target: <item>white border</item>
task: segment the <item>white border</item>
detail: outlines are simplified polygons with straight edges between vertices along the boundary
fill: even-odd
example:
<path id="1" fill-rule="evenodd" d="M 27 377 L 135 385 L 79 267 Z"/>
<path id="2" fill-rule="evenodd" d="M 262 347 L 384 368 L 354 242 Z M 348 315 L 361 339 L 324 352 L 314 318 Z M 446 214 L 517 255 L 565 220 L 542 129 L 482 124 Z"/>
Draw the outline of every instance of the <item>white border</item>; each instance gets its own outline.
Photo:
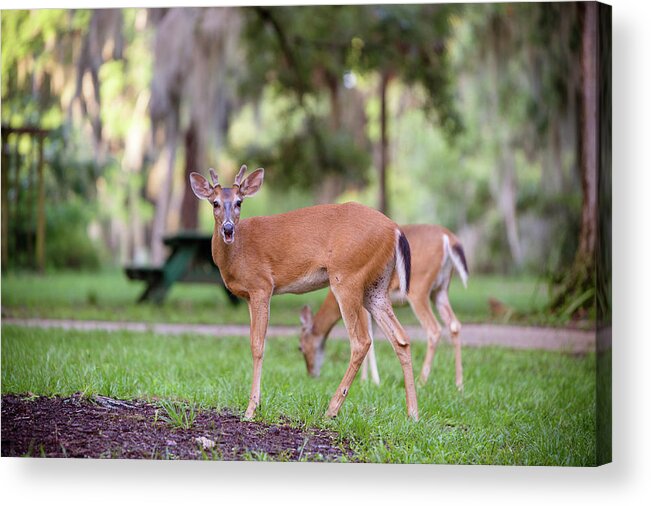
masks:
<path id="1" fill-rule="evenodd" d="M 613 225 L 614 373 L 613 396 L 615 463 L 598 469 L 404 465 L 354 465 L 103 461 L 19 459 L 0 458 L 0 495 L 6 504 L 117 504 L 150 503 L 188 505 L 199 499 L 230 504 L 310 504 L 367 503 L 401 505 L 406 504 L 540 505 L 571 504 L 648 504 L 651 499 L 651 465 L 650 368 L 649 296 L 649 234 L 651 217 L 650 178 L 651 121 L 649 66 L 651 48 L 650 3 L 630 0 L 613 0 L 613 124 L 614 146 L 613 169 L 614 206 Z M 182 4 L 177 1 L 102 2 L 74 1 L 54 1 L 57 7 L 169 6 Z M 52 2 L 25 0 L 2 8 L 52 7 Z M 221 3 L 196 0 L 191 5 L 217 5 Z M 232 3 L 277 4 L 277 2 L 228 2 Z"/>

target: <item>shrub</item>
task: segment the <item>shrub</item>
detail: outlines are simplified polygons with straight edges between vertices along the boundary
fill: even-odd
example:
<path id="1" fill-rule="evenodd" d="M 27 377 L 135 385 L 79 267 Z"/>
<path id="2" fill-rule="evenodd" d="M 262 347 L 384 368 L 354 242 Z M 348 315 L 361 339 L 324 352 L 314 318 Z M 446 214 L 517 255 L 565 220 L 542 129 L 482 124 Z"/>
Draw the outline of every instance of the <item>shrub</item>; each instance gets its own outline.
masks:
<path id="1" fill-rule="evenodd" d="M 97 248 L 88 235 L 87 230 L 91 219 L 92 211 L 88 205 L 76 198 L 59 205 L 46 207 L 46 260 L 48 268 L 97 269 L 100 265 L 100 256 Z"/>

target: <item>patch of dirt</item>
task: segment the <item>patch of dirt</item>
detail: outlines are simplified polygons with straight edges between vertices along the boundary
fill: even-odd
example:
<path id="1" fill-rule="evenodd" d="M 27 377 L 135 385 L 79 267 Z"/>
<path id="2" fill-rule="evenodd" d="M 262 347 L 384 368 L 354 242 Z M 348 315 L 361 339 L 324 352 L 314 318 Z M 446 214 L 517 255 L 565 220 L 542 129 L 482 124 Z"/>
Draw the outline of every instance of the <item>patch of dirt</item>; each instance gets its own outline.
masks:
<path id="1" fill-rule="evenodd" d="M 88 399 L 77 394 L 67 398 L 55 397 L 50 398 L 21 395 L 2 395 L 1 457 L 12 456 L 97 458 L 153 459 L 195 459 L 240 460 L 269 456 L 272 460 L 293 461 L 299 460 L 316 461 L 332 461 L 353 457 L 352 451 L 344 444 L 338 444 L 336 433 L 315 429 L 303 430 L 286 425 L 269 425 L 264 423 L 243 421 L 233 413 L 199 409 L 190 429 L 175 428 L 160 417 L 166 412 L 159 406 L 141 401 L 122 401 L 98 396 Z"/>

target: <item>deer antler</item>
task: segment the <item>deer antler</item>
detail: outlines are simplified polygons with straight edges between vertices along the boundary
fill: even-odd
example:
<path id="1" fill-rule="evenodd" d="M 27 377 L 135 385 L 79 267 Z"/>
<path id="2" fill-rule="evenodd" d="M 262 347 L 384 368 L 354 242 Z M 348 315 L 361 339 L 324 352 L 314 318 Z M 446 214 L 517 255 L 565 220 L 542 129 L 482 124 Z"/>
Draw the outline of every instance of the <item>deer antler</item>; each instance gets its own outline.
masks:
<path id="1" fill-rule="evenodd" d="M 209 168 L 209 172 L 212 180 L 213 182 L 213 186 L 217 186 L 218 184 L 218 177 L 214 169 L 213 168 Z"/>
<path id="2" fill-rule="evenodd" d="M 242 165 L 238 173 L 235 178 L 234 183 L 234 185 L 240 186 L 245 172 L 247 170 L 247 166 L 246 165 Z"/>

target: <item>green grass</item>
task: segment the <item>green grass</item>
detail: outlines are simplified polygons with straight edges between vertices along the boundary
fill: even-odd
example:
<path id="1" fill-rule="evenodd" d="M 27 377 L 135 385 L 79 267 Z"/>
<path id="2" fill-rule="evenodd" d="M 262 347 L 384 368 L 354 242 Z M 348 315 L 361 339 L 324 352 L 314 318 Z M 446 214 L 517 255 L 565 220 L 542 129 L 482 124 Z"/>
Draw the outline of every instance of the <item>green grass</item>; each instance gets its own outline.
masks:
<path id="1" fill-rule="evenodd" d="M 249 323 L 248 311 L 244 303 L 234 307 L 229 304 L 221 287 L 197 284 L 177 284 L 173 286 L 164 304 L 160 305 L 134 303 L 144 288 L 144 282 L 130 281 L 119 271 L 105 271 L 97 273 L 62 272 L 43 275 L 24 273 L 9 273 L 2 276 L 2 300 L 3 314 L 20 317 L 62 318 L 159 322 L 208 323 Z M 455 276 L 450 289 L 451 303 L 460 320 L 465 323 L 491 320 L 488 303 L 488 297 L 497 298 L 525 316 L 510 321 L 555 324 L 563 322 L 551 320 L 541 312 L 547 300 L 547 286 L 533 278 L 511 278 L 478 275 L 470 278 L 468 289 L 464 288 Z M 303 304 L 310 304 L 315 311 L 325 297 L 325 289 L 304 295 L 283 295 L 272 298 L 271 324 L 298 325 L 298 313 Z M 397 316 L 403 324 L 417 324 L 416 318 L 407 306 L 396 309 Z"/>
<path id="2" fill-rule="evenodd" d="M 194 405 L 186 406 L 184 403 L 167 400 L 163 400 L 159 403 L 164 412 L 165 413 L 157 417 L 169 424 L 172 428 L 189 429 L 193 426 L 197 413 Z"/>
<path id="3" fill-rule="evenodd" d="M 420 422 L 407 420 L 401 370 L 390 346 L 385 342 L 376 343 L 382 386 L 355 381 L 338 417 L 334 421 L 323 418 L 330 397 L 344 374 L 349 355 L 348 342 L 329 341 L 321 379 L 308 378 L 295 336 L 267 341 L 262 384 L 262 402 L 256 418 L 271 423 L 288 420 L 296 426 L 329 428 L 350 441 L 359 461 L 373 462 L 582 466 L 595 464 L 595 354 L 578 357 L 557 352 L 517 351 L 499 348 L 464 348 L 465 394 L 459 394 L 455 387 L 451 347 L 441 344 L 429 384 L 418 389 Z M 150 334 L 59 331 L 2 326 L 2 393 L 32 393 L 38 395 L 69 395 L 78 391 L 124 399 L 143 398 L 157 403 L 162 400 L 189 403 L 199 408 L 227 408 L 242 415 L 247 405 L 252 362 L 247 338 L 218 339 L 196 336 L 169 337 Z M 425 349 L 424 343 L 413 343 L 414 369 L 421 367 Z M 250 459 L 267 459 L 265 454 L 251 454 Z"/>

